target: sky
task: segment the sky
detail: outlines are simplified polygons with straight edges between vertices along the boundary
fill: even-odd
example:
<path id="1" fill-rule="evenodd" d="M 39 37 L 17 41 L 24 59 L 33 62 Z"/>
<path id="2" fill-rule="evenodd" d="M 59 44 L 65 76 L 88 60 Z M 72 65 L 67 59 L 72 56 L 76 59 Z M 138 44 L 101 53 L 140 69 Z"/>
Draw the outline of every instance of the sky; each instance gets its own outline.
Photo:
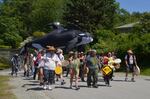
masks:
<path id="1" fill-rule="evenodd" d="M 131 13 L 134 12 L 150 12 L 150 0 L 115 0 L 120 3 L 120 7 L 125 9 Z"/>
<path id="2" fill-rule="evenodd" d="M 120 7 L 125 9 L 131 13 L 134 12 L 150 12 L 150 0 L 115 0 L 120 3 Z M 0 0 L 1 3 L 2 0 Z"/>

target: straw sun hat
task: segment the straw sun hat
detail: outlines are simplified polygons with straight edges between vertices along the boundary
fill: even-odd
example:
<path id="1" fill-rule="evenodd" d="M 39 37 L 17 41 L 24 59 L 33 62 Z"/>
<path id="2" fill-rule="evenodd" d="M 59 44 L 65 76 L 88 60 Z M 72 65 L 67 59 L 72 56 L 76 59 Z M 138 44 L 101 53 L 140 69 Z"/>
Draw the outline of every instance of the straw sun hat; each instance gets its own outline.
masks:
<path id="1" fill-rule="evenodd" d="M 54 51 L 57 50 L 53 47 L 55 46 L 46 46 L 48 51 Z"/>
<path id="2" fill-rule="evenodd" d="M 56 52 L 57 53 L 63 53 L 63 50 L 59 48 L 58 48 Z"/>
<path id="3" fill-rule="evenodd" d="M 126 51 L 131 54 L 133 54 L 133 51 L 131 50 Z"/>

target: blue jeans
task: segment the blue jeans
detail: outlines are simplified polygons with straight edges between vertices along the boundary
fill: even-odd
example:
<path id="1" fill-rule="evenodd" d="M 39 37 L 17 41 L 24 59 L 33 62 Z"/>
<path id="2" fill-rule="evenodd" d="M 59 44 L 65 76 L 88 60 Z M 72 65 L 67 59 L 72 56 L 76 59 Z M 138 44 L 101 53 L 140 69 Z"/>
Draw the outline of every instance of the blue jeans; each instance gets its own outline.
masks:
<path id="1" fill-rule="evenodd" d="M 44 85 L 47 81 L 48 85 L 51 84 L 55 83 L 55 71 L 53 70 L 44 69 Z"/>

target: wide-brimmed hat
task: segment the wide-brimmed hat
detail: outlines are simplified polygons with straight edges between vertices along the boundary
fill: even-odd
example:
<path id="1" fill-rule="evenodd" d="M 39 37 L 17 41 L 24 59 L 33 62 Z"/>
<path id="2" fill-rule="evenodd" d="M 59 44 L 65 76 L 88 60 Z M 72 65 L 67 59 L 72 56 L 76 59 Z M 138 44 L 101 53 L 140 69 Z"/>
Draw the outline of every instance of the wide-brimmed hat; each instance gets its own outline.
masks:
<path id="1" fill-rule="evenodd" d="M 94 53 L 98 52 L 94 49 L 92 49 L 91 52 L 96 52 Z"/>
<path id="2" fill-rule="evenodd" d="M 57 50 L 53 47 L 55 46 L 46 46 L 48 51 L 54 51 Z"/>
<path id="3" fill-rule="evenodd" d="M 133 51 L 132 50 L 128 50 L 127 53 L 133 54 Z"/>
<path id="4" fill-rule="evenodd" d="M 59 48 L 58 48 L 56 53 L 63 53 L 63 50 Z"/>
<path id="5" fill-rule="evenodd" d="M 70 50 L 69 54 L 73 54 L 75 52 L 71 51 Z"/>

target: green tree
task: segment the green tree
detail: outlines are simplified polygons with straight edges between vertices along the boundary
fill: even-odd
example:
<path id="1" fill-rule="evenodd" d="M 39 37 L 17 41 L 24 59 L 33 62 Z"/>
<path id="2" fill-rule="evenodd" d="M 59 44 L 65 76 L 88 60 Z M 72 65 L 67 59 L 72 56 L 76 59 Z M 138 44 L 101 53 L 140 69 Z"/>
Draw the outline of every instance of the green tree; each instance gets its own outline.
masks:
<path id="1" fill-rule="evenodd" d="M 33 1 L 36 1 L 34 0 L 3 0 L 3 4 L 2 2 L 0 11 L 2 16 L 10 18 L 14 18 L 18 20 L 19 20 L 20 24 L 24 25 L 22 27 L 18 27 L 19 30 L 20 28 L 20 35 L 23 36 L 24 39 L 32 33 L 32 30 L 30 26 L 31 20 L 30 22 L 29 16 L 31 12 L 32 8 L 32 5 Z"/>
<path id="2" fill-rule="evenodd" d="M 116 0 L 70 0 L 70 1 L 67 5 L 67 9 L 64 15 L 64 19 L 66 22 L 66 23 L 70 25 L 71 24 L 75 25 L 81 29 L 82 30 L 93 32 L 95 29 L 100 28 L 105 28 L 109 29 L 113 27 L 114 21 L 114 16 L 116 12 L 117 5 L 115 1 Z"/>
<path id="3" fill-rule="evenodd" d="M 123 8 L 119 8 L 118 6 L 117 11 L 117 13 L 115 15 L 115 26 L 118 26 L 123 25 L 129 23 L 128 21 L 130 18 L 130 13 L 124 9 Z"/>
<path id="4" fill-rule="evenodd" d="M 1 42 L 2 44 L 4 40 L 6 45 L 10 45 L 14 48 L 19 46 L 18 45 L 22 40 L 23 39 L 21 38 L 26 39 L 26 37 L 31 36 L 33 32 L 38 31 L 48 32 L 50 30 L 48 26 L 48 23 L 50 23 L 54 21 L 61 21 L 62 18 L 66 0 L 26 0 L 3 0 L 0 4 L 0 31 L 1 35 L 0 36 Z M 15 40 L 16 38 L 18 42 L 16 43 L 11 44 L 11 43 L 17 41 Z M 14 34 L 14 32 L 16 37 L 15 39 Z M 4 37 L 6 36 L 11 36 L 9 37 Z M 8 41 L 9 40 L 11 41 Z M 15 44 L 17 45 L 14 45 Z"/>
<path id="5" fill-rule="evenodd" d="M 141 17 L 138 25 L 136 25 L 133 31 L 137 33 L 150 33 L 150 27 L 149 29 L 150 25 L 150 13 L 146 12 L 148 13 L 143 13 Z"/>
<path id="6" fill-rule="evenodd" d="M 3 36 L 4 44 L 5 44 L 12 47 L 13 48 L 18 48 L 20 44 L 21 40 L 22 42 L 22 37 L 20 36 L 16 33 L 5 33 Z"/>
<path id="7" fill-rule="evenodd" d="M 40 31 L 49 32 L 50 30 L 48 24 L 54 22 L 54 21 L 58 21 L 62 22 L 62 18 L 65 7 L 66 0 L 37 0 L 37 1 L 33 3 L 31 15 L 30 13 L 31 24 L 30 25 L 34 31 Z"/>
<path id="8" fill-rule="evenodd" d="M 117 42 L 115 38 L 116 37 L 115 33 L 111 32 L 113 31 L 107 30 L 96 30 L 96 33 L 95 31 L 97 41 L 94 45 L 93 43 L 92 49 L 93 48 L 98 50 L 98 52 L 104 51 L 102 52 L 106 52 L 105 53 L 109 51 L 113 51 L 117 50 Z"/>
<path id="9" fill-rule="evenodd" d="M 2 44 L 10 46 L 12 46 L 12 48 L 17 48 L 22 40 L 23 40 L 21 36 L 20 35 L 21 27 L 23 26 L 20 22 L 19 20 L 14 17 L 11 18 L 3 16 L 0 16 L 0 34 L 1 32 L 0 39 L 4 42 L 0 44 Z"/>

